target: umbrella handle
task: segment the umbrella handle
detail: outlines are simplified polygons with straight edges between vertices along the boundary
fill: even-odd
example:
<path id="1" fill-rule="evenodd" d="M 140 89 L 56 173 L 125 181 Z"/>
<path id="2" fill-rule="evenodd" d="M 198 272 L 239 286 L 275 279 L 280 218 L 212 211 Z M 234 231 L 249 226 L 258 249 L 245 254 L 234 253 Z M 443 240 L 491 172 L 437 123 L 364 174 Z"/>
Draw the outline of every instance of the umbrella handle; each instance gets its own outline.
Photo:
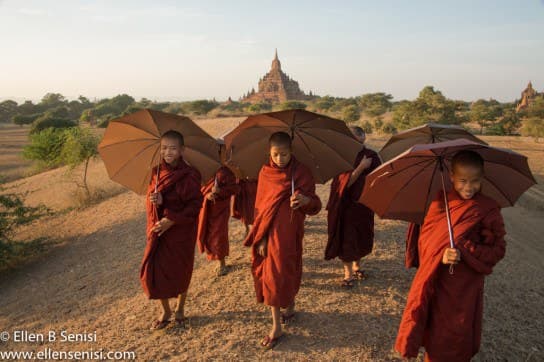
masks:
<path id="1" fill-rule="evenodd" d="M 442 187 L 443 191 L 445 207 L 448 227 L 448 232 L 449 236 L 450 246 L 452 249 L 455 248 L 451 216 L 449 208 L 449 204 L 447 195 L 445 187 L 445 181 L 444 172 L 443 159 L 441 156 L 439 159 L 439 165 L 441 176 Z M 449 269 L 449 274 L 452 275 L 454 274 L 454 264 L 450 264 Z"/>

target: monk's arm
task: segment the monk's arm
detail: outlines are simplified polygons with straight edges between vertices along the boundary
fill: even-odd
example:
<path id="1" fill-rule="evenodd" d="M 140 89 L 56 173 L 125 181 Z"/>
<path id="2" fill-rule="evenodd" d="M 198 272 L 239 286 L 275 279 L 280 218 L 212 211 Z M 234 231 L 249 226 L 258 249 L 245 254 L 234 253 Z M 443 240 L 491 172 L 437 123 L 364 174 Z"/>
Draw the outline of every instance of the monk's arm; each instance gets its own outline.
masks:
<path id="1" fill-rule="evenodd" d="M 186 177 L 183 181 L 176 184 L 176 191 L 180 199 L 180 203 L 183 205 L 183 209 L 175 210 L 168 208 L 164 208 L 164 217 L 165 217 L 177 224 L 194 222 L 198 217 L 203 200 L 203 196 L 200 191 L 200 179 L 196 177 Z"/>
<path id="2" fill-rule="evenodd" d="M 229 172 L 223 172 L 218 178 L 219 184 L 221 185 L 219 193 L 217 195 L 217 200 L 224 200 L 229 198 L 233 195 L 239 192 L 240 186 L 236 181 L 235 175 Z"/>
<path id="3" fill-rule="evenodd" d="M 505 256 L 506 243 L 504 238 L 505 234 L 504 222 L 499 208 L 494 208 L 482 221 L 481 239 L 476 241 L 468 239 L 464 240 L 459 247 L 462 256 L 462 260 L 475 270 L 485 274 L 490 274 L 493 267 Z"/>
<path id="4" fill-rule="evenodd" d="M 301 211 L 308 215 L 316 215 L 322 209 L 322 204 L 320 199 L 315 192 L 315 182 L 312 175 L 310 173 L 306 178 L 305 176 L 300 189 L 301 194 L 309 198 L 310 199 L 309 203 L 305 205 L 300 207 Z"/>

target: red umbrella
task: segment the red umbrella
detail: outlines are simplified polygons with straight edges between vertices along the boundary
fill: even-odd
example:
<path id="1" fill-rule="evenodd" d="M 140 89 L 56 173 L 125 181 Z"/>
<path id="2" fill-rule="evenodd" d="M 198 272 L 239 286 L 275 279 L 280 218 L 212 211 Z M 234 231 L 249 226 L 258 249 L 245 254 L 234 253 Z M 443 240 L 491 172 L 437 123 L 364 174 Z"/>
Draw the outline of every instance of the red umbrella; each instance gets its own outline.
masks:
<path id="1" fill-rule="evenodd" d="M 392 136 L 382 148 L 379 153 L 383 161 L 388 161 L 397 156 L 416 144 L 420 144 L 437 143 L 462 138 L 483 144 L 488 144 L 460 126 L 454 125 L 437 124 L 432 122 L 413 128 L 409 129 Z"/>
<path id="2" fill-rule="evenodd" d="M 382 165 L 367 176 L 364 189 L 359 201 L 373 210 L 382 218 L 403 220 L 420 224 L 422 223 L 428 207 L 440 189 L 447 190 L 451 185 L 449 177 L 445 177 L 451 167 L 451 158 L 460 150 L 471 150 L 479 153 L 484 160 L 484 178 L 482 184 L 481 192 L 497 201 L 501 207 L 513 206 L 517 199 L 530 187 L 536 183 L 527 163 L 527 157 L 513 151 L 489 146 L 463 139 L 457 139 L 452 141 L 414 146 L 400 155 Z M 448 209 L 446 209 L 450 234 L 450 242 L 453 248 L 453 237 L 451 229 L 451 222 Z"/>

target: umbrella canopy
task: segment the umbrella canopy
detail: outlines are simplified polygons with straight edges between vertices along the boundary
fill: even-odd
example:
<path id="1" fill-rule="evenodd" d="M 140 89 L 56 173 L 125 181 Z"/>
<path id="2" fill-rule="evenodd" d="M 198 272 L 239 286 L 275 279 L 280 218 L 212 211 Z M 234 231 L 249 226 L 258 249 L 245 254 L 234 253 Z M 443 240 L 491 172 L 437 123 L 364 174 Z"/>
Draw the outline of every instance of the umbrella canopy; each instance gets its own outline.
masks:
<path id="1" fill-rule="evenodd" d="M 221 165 L 219 157 L 217 141 L 199 127 L 189 118 L 148 109 L 144 109 L 111 121 L 98 148 L 100 155 L 103 160 L 110 178 L 124 186 L 140 194 L 145 194 L 146 190 L 151 178 L 152 168 L 160 163 L 160 136 L 170 130 L 177 131 L 183 135 L 185 146 L 184 159 L 201 173 L 203 180 L 209 180 Z"/>
<path id="2" fill-rule="evenodd" d="M 462 138 L 486 145 L 487 143 L 473 135 L 473 134 L 461 127 L 456 125 L 448 125 L 433 123 L 427 123 L 427 124 L 406 130 L 391 137 L 388 141 L 382 148 L 379 153 L 383 161 L 387 161 L 397 156 L 416 144 L 426 144 L 435 143 Z"/>
<path id="3" fill-rule="evenodd" d="M 311 169 L 317 183 L 324 183 L 338 174 L 352 169 L 357 154 L 363 146 L 354 137 L 345 122 L 304 110 L 287 110 L 256 115 L 249 117 L 224 137 L 230 160 L 239 166 L 245 177 L 256 178 L 262 165 L 268 162 L 269 156 L 269 138 L 274 132 L 282 131 L 291 135 L 294 156 L 301 162 Z"/>
<path id="4" fill-rule="evenodd" d="M 458 139 L 434 144 L 416 145 L 395 158 L 383 164 L 367 176 L 365 186 L 359 201 L 373 210 L 382 218 L 397 219 L 421 224 L 423 220 L 429 205 L 442 187 L 442 179 L 441 164 L 444 172 L 445 187 L 450 188 L 451 184 L 448 174 L 451 167 L 451 158 L 460 150 L 472 150 L 479 153 L 484 158 L 484 178 L 482 184 L 481 192 L 497 201 L 501 207 L 513 206 L 517 199 L 530 187 L 536 183 L 528 165 L 526 157 L 511 150 L 496 148 L 463 139 Z"/>

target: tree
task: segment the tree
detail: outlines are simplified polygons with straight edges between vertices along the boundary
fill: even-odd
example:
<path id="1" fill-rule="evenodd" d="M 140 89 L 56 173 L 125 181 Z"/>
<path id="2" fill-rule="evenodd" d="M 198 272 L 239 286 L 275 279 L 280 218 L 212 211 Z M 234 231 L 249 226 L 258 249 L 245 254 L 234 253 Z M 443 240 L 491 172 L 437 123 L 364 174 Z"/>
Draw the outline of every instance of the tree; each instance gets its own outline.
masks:
<path id="1" fill-rule="evenodd" d="M 38 118 L 42 116 L 41 112 L 36 114 L 27 115 L 23 115 L 19 114 L 13 117 L 12 120 L 14 124 L 22 126 L 22 125 L 31 124 Z"/>
<path id="2" fill-rule="evenodd" d="M 0 103 L 0 123 L 6 123 L 11 121 L 13 116 L 16 115 L 17 111 L 17 102 L 16 102 L 12 100 L 6 100 Z"/>
<path id="3" fill-rule="evenodd" d="M 305 109 L 307 108 L 307 104 L 301 101 L 292 100 L 290 101 L 286 101 L 280 104 L 279 107 L 280 110 L 301 109 Z"/>
<path id="4" fill-rule="evenodd" d="M 362 108 L 364 113 L 374 117 L 380 116 L 390 110 L 392 105 L 391 101 L 393 97 L 389 94 L 381 93 L 375 93 L 365 94 L 360 97 L 360 104 Z"/>
<path id="5" fill-rule="evenodd" d="M 187 109 L 197 115 L 204 115 L 206 114 L 219 105 L 216 101 L 204 100 L 195 100 L 197 101 L 190 102 Z"/>
<path id="6" fill-rule="evenodd" d="M 404 129 L 418 126 L 430 122 L 445 124 L 458 124 L 460 120 L 456 114 L 457 103 L 446 98 L 440 91 L 436 90 L 431 86 L 426 86 L 421 90 L 417 99 L 413 101 L 402 101 L 397 103 L 393 108 L 393 119 L 394 125 L 400 129 Z"/>
<path id="7" fill-rule="evenodd" d="M 26 224 L 36 219 L 46 213 L 47 209 L 43 206 L 31 207 L 25 205 L 20 195 L 2 192 L 0 195 L 0 271 L 6 269 L 10 264 L 11 258 L 19 253 L 16 246 L 11 240 L 15 227 Z M 28 243 L 23 243 L 24 247 Z"/>
<path id="8" fill-rule="evenodd" d="M 64 96 L 62 94 L 56 93 L 47 93 L 42 99 L 40 103 L 40 105 L 46 109 L 57 107 L 61 106 L 66 104 L 66 100 Z"/>
<path id="9" fill-rule="evenodd" d="M 75 122 L 65 118 L 57 118 L 53 116 L 45 115 L 35 120 L 32 124 L 30 131 L 31 134 L 35 133 L 40 132 L 48 128 L 68 128 L 78 126 Z"/>
<path id="10" fill-rule="evenodd" d="M 97 148 L 100 141 L 99 137 L 94 134 L 91 130 L 86 128 L 75 127 L 66 130 L 63 144 L 60 155 L 60 159 L 62 163 L 67 165 L 72 169 L 84 162 L 83 185 L 78 185 L 83 187 L 88 197 L 90 194 L 87 182 L 87 174 L 89 161 L 98 155 L 98 150 Z"/>
<path id="11" fill-rule="evenodd" d="M 65 130 L 58 128 L 47 128 L 41 131 L 29 134 L 30 144 L 24 147 L 23 152 L 23 156 L 27 159 L 37 161 L 40 168 L 48 168 L 57 166 L 62 163 L 61 156 L 62 151 L 66 136 Z"/>
<path id="12" fill-rule="evenodd" d="M 330 96 L 326 95 L 328 96 L 321 97 L 315 102 L 315 106 L 318 111 L 325 111 L 325 112 L 329 110 L 334 106 L 335 102 L 334 98 Z"/>
<path id="13" fill-rule="evenodd" d="M 522 122 L 522 127 L 521 131 L 522 135 L 532 137 L 538 142 L 540 138 L 544 138 L 544 119 L 535 117 L 530 118 L 526 119 Z"/>
<path id="14" fill-rule="evenodd" d="M 499 102 L 493 99 L 491 99 L 488 101 L 481 99 L 473 103 L 470 109 L 469 117 L 472 122 L 476 122 L 480 127 L 480 134 L 483 134 L 483 132 L 486 127 L 490 127 L 494 125 L 502 114 L 502 109 Z"/>
<path id="15" fill-rule="evenodd" d="M 358 107 L 354 105 L 350 105 L 345 108 L 344 108 L 342 113 L 342 117 L 345 122 L 353 122 L 359 120 L 359 119 L 361 115 Z"/>

